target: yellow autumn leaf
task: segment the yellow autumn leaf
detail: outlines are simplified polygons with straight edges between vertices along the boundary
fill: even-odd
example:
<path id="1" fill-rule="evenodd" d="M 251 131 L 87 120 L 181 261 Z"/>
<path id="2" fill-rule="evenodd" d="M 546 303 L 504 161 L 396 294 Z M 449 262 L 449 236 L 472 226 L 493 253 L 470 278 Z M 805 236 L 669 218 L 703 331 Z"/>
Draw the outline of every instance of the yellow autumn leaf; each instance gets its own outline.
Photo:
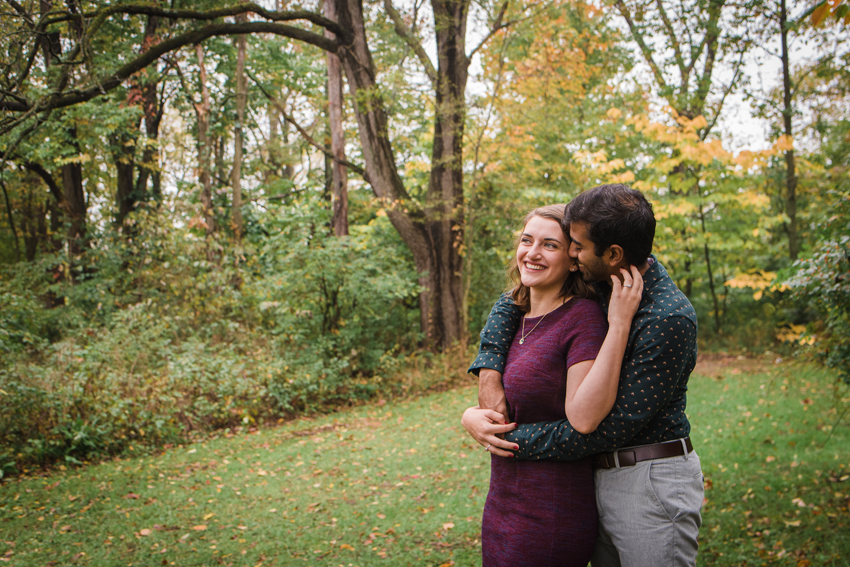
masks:
<path id="1" fill-rule="evenodd" d="M 207 526 L 205 525 L 197 525 L 192 528 L 195 531 L 205 531 L 207 528 Z"/>
<path id="2" fill-rule="evenodd" d="M 622 111 L 616 108 L 611 107 L 606 113 L 606 116 L 609 118 L 613 120 L 619 119 L 622 115 Z"/>
<path id="3" fill-rule="evenodd" d="M 355 548 L 353 546 L 344 543 L 340 545 L 340 549 L 352 550 L 352 552 Z"/>
<path id="4" fill-rule="evenodd" d="M 773 147 L 774 150 L 783 152 L 793 150 L 794 146 L 793 137 L 786 135 L 781 135 L 774 144 Z"/>

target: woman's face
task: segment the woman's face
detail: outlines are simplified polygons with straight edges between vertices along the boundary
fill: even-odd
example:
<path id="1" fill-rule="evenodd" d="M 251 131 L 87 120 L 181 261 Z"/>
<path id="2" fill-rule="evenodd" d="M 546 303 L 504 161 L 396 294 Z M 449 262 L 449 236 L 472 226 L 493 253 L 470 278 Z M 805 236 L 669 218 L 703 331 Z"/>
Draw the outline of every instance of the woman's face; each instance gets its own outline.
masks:
<path id="1" fill-rule="evenodd" d="M 574 261 L 569 255 L 569 243 L 557 221 L 535 216 L 524 227 L 516 253 L 516 257 L 522 283 L 526 286 L 541 291 L 553 290 L 559 293 Z"/>

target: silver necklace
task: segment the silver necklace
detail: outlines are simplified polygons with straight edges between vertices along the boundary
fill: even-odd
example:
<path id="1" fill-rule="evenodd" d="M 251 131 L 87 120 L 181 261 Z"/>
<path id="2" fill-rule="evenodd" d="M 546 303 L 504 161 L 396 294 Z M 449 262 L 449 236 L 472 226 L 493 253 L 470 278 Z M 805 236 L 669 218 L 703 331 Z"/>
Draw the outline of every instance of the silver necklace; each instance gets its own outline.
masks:
<path id="1" fill-rule="evenodd" d="M 540 319 L 531 330 L 530 330 L 527 335 L 524 331 L 525 317 L 524 315 L 522 321 L 521 338 L 518 344 L 523 345 L 525 340 L 539 325 L 543 320 L 548 313 L 545 313 Z"/>

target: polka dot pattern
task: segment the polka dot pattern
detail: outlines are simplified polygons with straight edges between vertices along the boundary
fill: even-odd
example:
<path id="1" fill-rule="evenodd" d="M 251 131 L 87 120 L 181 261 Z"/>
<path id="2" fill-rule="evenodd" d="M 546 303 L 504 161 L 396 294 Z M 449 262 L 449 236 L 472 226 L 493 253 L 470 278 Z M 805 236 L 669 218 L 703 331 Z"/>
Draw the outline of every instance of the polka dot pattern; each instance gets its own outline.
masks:
<path id="1" fill-rule="evenodd" d="M 633 321 L 621 375 L 617 402 L 609 415 L 592 434 L 579 434 L 564 420 L 522 425 L 506 437 L 521 446 L 516 458 L 529 460 L 544 459 L 573 460 L 627 446 L 650 444 L 687 437 L 690 432 L 690 425 L 685 414 L 687 383 L 697 359 L 697 316 L 688 299 L 678 288 L 660 263 L 652 257 L 650 267 L 644 277 L 644 294 L 638 311 Z M 489 368 L 503 372 L 508 349 L 520 323 L 520 314 L 507 295 L 503 295 L 495 305 L 481 334 L 481 348 L 470 370 L 475 373 L 482 368 Z M 607 312 L 607 301 L 602 301 L 602 309 Z"/>

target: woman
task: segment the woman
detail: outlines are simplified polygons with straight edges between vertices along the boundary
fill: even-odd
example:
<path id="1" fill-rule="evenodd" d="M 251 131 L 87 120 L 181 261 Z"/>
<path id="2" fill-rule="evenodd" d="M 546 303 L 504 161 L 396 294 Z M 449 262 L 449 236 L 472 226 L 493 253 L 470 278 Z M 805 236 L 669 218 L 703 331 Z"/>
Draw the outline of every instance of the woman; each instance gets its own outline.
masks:
<path id="1" fill-rule="evenodd" d="M 562 228 L 564 204 L 533 209 L 526 217 L 511 269 L 513 301 L 526 314 L 509 350 L 503 381 L 512 419 L 519 423 L 559 420 L 567 417 L 575 428 L 590 433 L 610 411 L 616 398 L 620 366 L 626 347 L 630 323 L 640 301 L 643 283 L 637 271 L 614 278 L 607 333 L 605 318 L 589 287 L 583 282 L 569 253 L 570 239 Z M 482 542 L 484 567 L 549 566 L 587 566 L 596 540 L 597 518 L 590 459 L 573 462 L 537 461 L 518 462 L 494 455 L 491 459 L 491 482 L 483 517 Z"/>

